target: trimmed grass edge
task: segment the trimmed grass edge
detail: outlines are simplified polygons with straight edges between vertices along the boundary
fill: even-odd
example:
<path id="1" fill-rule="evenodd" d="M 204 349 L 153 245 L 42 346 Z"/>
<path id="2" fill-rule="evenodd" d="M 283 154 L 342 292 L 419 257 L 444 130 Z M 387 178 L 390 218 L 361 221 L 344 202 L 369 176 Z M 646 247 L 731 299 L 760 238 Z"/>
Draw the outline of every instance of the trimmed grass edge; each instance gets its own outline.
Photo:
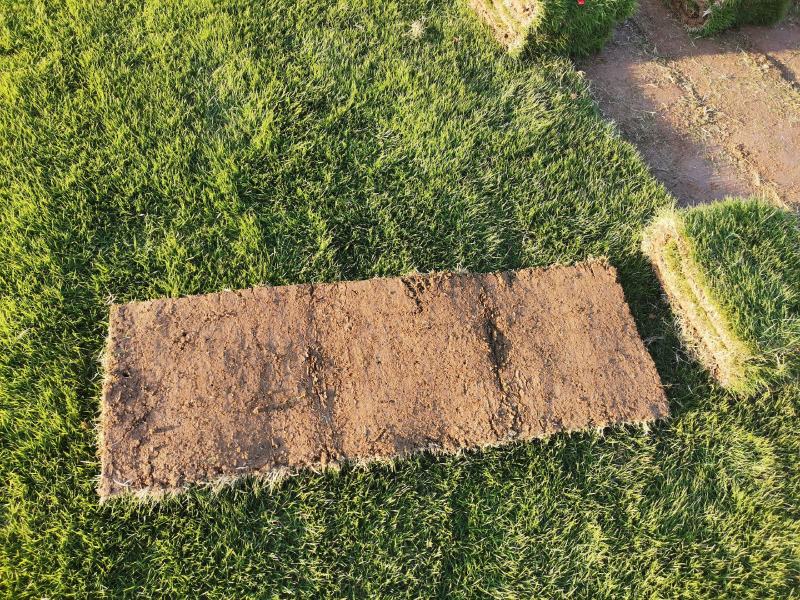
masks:
<path id="1" fill-rule="evenodd" d="M 539 53 L 552 53 L 573 56 L 584 56 L 600 50 L 610 38 L 616 25 L 633 14 L 637 6 L 637 0 L 585 0 L 584 5 L 575 0 L 546 0 L 530 1 L 526 3 L 530 16 L 525 16 L 509 8 L 504 0 L 469 0 L 469 6 L 488 26 L 510 55 L 516 57 Z"/>
<path id="2" fill-rule="evenodd" d="M 739 395 L 750 395 L 786 378 L 800 376 L 800 263 L 800 226 L 796 215 L 766 201 L 755 199 L 730 199 L 705 206 L 682 210 L 669 209 L 660 213 L 643 233 L 642 250 L 651 260 L 677 321 L 685 346 L 725 389 Z"/>

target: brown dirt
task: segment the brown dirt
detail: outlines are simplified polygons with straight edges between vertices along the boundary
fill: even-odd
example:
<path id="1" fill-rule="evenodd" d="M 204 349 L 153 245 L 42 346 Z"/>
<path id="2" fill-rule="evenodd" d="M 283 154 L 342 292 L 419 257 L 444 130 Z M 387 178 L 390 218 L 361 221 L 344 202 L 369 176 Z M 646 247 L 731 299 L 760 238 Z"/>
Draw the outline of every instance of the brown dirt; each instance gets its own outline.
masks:
<path id="1" fill-rule="evenodd" d="M 684 205 L 704 203 L 730 195 L 763 195 L 788 204 L 800 205 L 800 170 L 797 157 L 800 153 L 800 23 L 791 19 L 773 28 L 747 27 L 709 39 L 694 39 L 675 15 L 661 0 L 642 0 L 639 13 L 619 28 L 612 42 L 598 55 L 581 63 L 603 113 L 617 122 L 622 134 L 637 146 L 654 173 Z"/>
<path id="2" fill-rule="evenodd" d="M 597 262 L 584 265 L 483 275 L 444 274 L 328 284 L 275 287 L 127 304 L 112 307 L 101 423 L 101 498 L 128 492 L 155 494 L 250 473 L 273 474 L 342 461 L 388 458 L 424 449 L 448 451 L 541 437 L 558 431 L 648 421 L 668 415 L 668 406 L 656 370 L 641 341 L 612 267 Z"/>

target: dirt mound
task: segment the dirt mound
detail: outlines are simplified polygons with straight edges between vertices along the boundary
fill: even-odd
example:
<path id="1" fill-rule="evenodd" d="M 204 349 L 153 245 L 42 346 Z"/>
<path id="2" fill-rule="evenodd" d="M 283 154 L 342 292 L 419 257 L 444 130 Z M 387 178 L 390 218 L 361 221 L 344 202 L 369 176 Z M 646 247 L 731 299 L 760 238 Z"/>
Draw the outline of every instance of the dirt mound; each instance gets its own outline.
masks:
<path id="1" fill-rule="evenodd" d="M 641 341 L 612 267 L 592 263 L 578 266 L 481 275 L 443 274 L 329 284 L 287 286 L 127 304 L 112 308 L 102 415 L 100 494 L 103 498 L 125 492 L 160 493 L 189 485 L 253 473 L 270 474 L 346 460 L 388 458 L 423 449 L 451 451 L 615 423 L 649 421 L 667 415 L 668 407 L 656 370 Z"/>

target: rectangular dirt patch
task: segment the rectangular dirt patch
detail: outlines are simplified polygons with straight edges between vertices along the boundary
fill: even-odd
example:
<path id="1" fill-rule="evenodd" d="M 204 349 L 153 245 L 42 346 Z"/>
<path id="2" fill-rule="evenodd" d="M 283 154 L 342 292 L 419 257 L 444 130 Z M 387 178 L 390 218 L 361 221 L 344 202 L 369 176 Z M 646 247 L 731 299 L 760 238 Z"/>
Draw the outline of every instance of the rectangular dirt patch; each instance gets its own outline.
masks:
<path id="1" fill-rule="evenodd" d="M 134 303 L 112 307 L 102 408 L 100 449 L 103 468 L 98 492 L 104 498 L 127 492 L 155 494 L 179 490 L 189 485 L 249 474 L 272 474 L 347 460 L 386 458 L 426 449 L 447 451 L 538 438 L 560 431 L 648 421 L 666 416 L 669 408 L 654 366 L 640 339 L 612 266 L 596 262 L 570 267 L 522 270 L 497 274 L 441 274 L 327 284 L 285 286 Z"/>

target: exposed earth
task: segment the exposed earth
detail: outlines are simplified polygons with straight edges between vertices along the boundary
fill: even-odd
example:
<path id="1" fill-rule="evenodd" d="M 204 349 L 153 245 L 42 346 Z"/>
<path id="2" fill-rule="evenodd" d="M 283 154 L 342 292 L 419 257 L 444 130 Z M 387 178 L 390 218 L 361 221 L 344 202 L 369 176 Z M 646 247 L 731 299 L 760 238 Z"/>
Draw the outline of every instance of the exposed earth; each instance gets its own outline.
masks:
<path id="1" fill-rule="evenodd" d="M 746 27 L 707 39 L 693 38 L 673 11 L 661 0 L 642 0 L 639 13 L 618 28 L 612 41 L 601 53 L 578 64 L 586 73 L 602 112 L 617 123 L 623 135 L 637 146 L 654 173 L 684 205 L 710 202 L 731 195 L 761 195 L 797 206 L 800 200 L 800 26 L 796 17 L 774 27 Z"/>
<path id="2" fill-rule="evenodd" d="M 483 275 L 443 274 L 327 284 L 286 286 L 128 304 L 112 308 L 102 423 L 100 496 L 106 497 L 129 491 L 155 493 L 255 472 L 267 474 L 349 460 L 387 458 L 423 449 L 450 451 L 542 437 L 560 431 L 650 421 L 668 415 L 668 404 L 652 360 L 640 338 L 613 268 L 603 262 Z"/>

